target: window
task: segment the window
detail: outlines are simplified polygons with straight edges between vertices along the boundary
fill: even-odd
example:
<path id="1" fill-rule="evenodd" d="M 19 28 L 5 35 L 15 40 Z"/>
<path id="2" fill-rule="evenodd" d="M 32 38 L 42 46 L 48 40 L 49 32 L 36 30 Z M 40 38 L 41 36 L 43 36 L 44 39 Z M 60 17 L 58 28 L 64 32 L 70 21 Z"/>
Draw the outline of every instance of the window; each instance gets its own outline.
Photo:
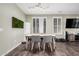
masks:
<path id="1" fill-rule="evenodd" d="M 35 33 L 35 18 L 33 18 L 33 33 Z"/>
<path id="2" fill-rule="evenodd" d="M 58 18 L 58 31 L 60 34 L 61 30 L 61 18 Z"/>
<path id="3" fill-rule="evenodd" d="M 53 22 L 52 26 L 53 25 L 52 29 L 53 27 L 53 32 L 57 34 L 62 32 L 62 27 L 61 22 L 62 24 L 62 18 L 60 17 L 53 17 L 53 21 L 52 24 Z"/>
<path id="4" fill-rule="evenodd" d="M 37 18 L 33 18 L 33 33 L 39 33 L 39 19 Z"/>
<path id="5" fill-rule="evenodd" d="M 39 19 L 37 17 L 37 25 L 36 23 L 37 27 L 36 25 L 37 29 L 37 33 L 39 33 Z"/>
<path id="6" fill-rule="evenodd" d="M 33 17 L 33 33 L 46 33 L 46 18 L 44 17 Z"/>
<path id="7" fill-rule="evenodd" d="M 58 19 L 54 18 L 54 33 L 57 33 L 57 20 Z"/>
<path id="8" fill-rule="evenodd" d="M 46 33 L 46 18 L 44 18 L 44 33 Z"/>

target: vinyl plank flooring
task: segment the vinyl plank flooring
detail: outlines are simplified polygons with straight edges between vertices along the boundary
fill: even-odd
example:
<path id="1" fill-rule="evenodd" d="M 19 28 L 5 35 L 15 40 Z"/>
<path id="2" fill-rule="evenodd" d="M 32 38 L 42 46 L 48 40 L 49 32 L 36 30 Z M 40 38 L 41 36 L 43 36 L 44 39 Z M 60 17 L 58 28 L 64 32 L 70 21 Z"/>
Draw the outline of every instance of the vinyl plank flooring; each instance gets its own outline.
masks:
<path id="1" fill-rule="evenodd" d="M 56 48 L 55 52 L 50 53 L 52 54 L 48 54 L 44 51 L 41 51 L 37 53 L 35 53 L 35 54 L 30 52 L 25 49 L 25 45 L 23 44 L 20 45 L 12 51 L 5 56 L 79 56 L 79 42 L 56 42 Z"/>

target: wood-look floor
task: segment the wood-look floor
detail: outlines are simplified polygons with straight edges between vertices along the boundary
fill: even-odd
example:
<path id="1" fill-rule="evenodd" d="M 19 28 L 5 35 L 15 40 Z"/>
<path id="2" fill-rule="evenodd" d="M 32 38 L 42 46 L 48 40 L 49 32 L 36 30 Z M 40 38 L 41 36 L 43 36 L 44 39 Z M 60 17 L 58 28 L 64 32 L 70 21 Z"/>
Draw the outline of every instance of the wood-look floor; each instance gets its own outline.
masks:
<path id="1" fill-rule="evenodd" d="M 79 42 L 56 42 L 56 48 L 55 52 L 52 52 L 51 55 L 46 53 L 45 51 L 41 51 L 35 54 L 32 53 L 28 51 L 26 51 L 25 46 L 25 44 L 22 44 L 9 53 L 5 56 L 79 56 Z"/>

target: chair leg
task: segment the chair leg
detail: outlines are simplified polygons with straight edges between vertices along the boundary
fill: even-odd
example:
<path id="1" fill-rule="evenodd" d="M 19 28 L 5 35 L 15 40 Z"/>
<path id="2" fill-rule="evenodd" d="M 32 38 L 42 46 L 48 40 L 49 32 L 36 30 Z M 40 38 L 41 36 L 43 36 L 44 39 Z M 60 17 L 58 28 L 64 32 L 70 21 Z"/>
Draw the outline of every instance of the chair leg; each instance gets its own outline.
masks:
<path id="1" fill-rule="evenodd" d="M 45 50 L 47 53 L 51 53 L 51 48 L 49 43 L 46 43 L 45 46 Z"/>
<path id="2" fill-rule="evenodd" d="M 35 53 L 39 52 L 39 47 L 38 42 L 34 42 L 33 49 L 33 53 Z"/>

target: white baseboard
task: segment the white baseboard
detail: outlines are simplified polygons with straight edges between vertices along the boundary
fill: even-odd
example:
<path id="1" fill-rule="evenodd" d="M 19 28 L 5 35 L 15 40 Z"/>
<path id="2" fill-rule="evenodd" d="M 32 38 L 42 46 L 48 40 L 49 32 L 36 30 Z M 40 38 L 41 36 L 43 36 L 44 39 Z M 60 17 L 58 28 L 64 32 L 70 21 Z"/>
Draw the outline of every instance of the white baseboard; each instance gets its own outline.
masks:
<path id="1" fill-rule="evenodd" d="M 22 43 L 17 44 L 17 45 L 13 47 L 5 53 L 0 56 L 4 56 L 10 52 L 14 49 Z"/>

